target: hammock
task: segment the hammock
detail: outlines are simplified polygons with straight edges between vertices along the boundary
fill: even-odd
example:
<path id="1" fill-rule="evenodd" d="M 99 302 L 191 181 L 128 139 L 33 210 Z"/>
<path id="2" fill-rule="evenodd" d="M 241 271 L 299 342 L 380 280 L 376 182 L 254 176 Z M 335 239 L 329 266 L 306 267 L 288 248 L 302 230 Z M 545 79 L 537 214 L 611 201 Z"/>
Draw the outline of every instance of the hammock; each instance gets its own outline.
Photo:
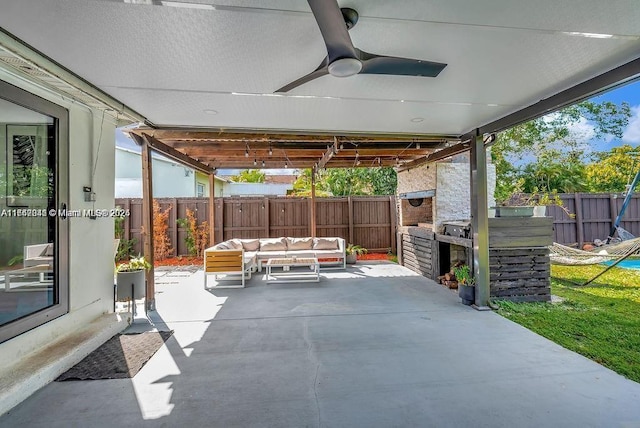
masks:
<path id="1" fill-rule="evenodd" d="M 640 255 L 640 237 L 617 243 L 598 247 L 591 251 L 582 250 L 562 245 L 563 244 L 554 243 L 549 247 L 550 251 L 550 260 L 552 264 L 571 265 L 586 265 L 599 264 L 606 261 L 617 259 L 630 253 L 633 255 Z"/>

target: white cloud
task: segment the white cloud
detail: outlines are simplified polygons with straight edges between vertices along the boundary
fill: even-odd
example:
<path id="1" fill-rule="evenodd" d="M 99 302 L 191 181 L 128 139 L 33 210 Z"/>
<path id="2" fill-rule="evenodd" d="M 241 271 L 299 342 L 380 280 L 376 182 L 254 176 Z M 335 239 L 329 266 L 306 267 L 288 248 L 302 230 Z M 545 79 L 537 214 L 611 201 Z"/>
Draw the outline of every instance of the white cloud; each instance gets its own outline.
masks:
<path id="1" fill-rule="evenodd" d="M 571 124 L 570 123 L 568 127 L 571 135 L 576 141 L 581 142 L 587 142 L 593 139 L 596 133 L 595 128 L 586 118 L 580 117 L 579 121 Z"/>
<path id="2" fill-rule="evenodd" d="M 635 145 L 640 145 L 640 105 L 631 108 L 632 115 L 622 137 L 622 141 L 628 144 Z"/>

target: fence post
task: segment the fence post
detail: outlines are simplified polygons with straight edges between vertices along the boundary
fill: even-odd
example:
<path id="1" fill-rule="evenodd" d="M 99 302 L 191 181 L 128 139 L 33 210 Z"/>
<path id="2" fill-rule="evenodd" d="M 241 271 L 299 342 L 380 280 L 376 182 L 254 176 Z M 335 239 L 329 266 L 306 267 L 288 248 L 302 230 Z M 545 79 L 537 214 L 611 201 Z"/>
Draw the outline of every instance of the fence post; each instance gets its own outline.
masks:
<path id="1" fill-rule="evenodd" d="M 610 201 L 610 208 L 611 224 L 609 228 L 610 231 L 612 229 L 618 214 L 617 199 L 616 197 L 612 192 L 609 197 Z"/>
<path id="2" fill-rule="evenodd" d="M 583 220 L 582 203 L 582 199 L 580 194 L 576 192 L 574 196 L 576 215 L 576 234 L 578 242 L 578 248 L 582 248 L 584 244 L 584 227 Z"/>
<path id="3" fill-rule="evenodd" d="M 262 210 L 263 208 L 263 217 L 265 238 L 269 238 L 270 236 L 270 217 L 269 198 L 265 197 L 263 201 Z"/>
<path id="4" fill-rule="evenodd" d="M 131 200 L 128 198 L 124 200 L 124 209 L 130 214 L 125 216 L 124 221 L 124 237 L 127 241 L 131 239 L 131 220 L 130 222 L 131 214 Z"/>
<path id="5" fill-rule="evenodd" d="M 391 251 L 396 248 L 396 217 L 395 196 L 389 196 L 390 212 L 390 225 Z"/>
<path id="6" fill-rule="evenodd" d="M 353 206 L 353 201 L 351 196 L 348 196 L 348 213 L 349 235 L 349 243 L 353 244 L 354 242 L 354 232 L 353 213 L 354 215 Z"/>
<path id="7" fill-rule="evenodd" d="M 178 256 L 178 222 L 177 224 L 178 216 L 178 207 L 177 198 L 173 198 L 171 202 L 171 208 L 169 220 L 170 221 L 173 219 L 171 230 L 171 241 L 173 252 L 173 256 Z"/>

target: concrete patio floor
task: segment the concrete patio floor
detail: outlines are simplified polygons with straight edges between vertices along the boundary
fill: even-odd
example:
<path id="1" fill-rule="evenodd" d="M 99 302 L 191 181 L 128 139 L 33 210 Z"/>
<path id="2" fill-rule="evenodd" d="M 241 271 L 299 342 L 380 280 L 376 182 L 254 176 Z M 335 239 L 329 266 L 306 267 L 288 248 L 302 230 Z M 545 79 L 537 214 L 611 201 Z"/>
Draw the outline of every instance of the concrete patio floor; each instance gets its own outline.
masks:
<path id="1" fill-rule="evenodd" d="M 640 385 L 555 344 L 492 312 L 479 312 L 460 304 L 456 294 L 395 264 L 359 264 L 344 271 L 323 271 L 320 284 L 265 284 L 260 274 L 249 280 L 247 288 L 203 291 L 203 271 L 162 271 L 157 276 L 157 311 L 149 315 L 153 325 L 139 318 L 129 330 L 168 329 L 176 332 L 134 379 L 116 380 L 52 382 L 0 419 L 1 427 L 103 427 L 126 426 L 240 427 L 535 427 L 640 426 Z"/>

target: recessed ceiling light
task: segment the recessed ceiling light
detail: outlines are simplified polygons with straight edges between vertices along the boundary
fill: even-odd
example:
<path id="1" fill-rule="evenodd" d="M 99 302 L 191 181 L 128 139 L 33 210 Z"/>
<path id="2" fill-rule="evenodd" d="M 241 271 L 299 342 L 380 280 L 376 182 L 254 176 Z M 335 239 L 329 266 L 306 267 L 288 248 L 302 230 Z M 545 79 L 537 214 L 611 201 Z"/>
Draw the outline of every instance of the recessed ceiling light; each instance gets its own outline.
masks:
<path id="1" fill-rule="evenodd" d="M 214 115 L 218 114 L 218 111 L 211 109 L 206 109 L 202 111 L 205 112 L 203 113 Z"/>
<path id="2" fill-rule="evenodd" d="M 411 119 L 411 122 L 417 123 L 419 122 L 423 122 L 424 120 L 425 119 L 420 117 L 416 117 Z"/>

